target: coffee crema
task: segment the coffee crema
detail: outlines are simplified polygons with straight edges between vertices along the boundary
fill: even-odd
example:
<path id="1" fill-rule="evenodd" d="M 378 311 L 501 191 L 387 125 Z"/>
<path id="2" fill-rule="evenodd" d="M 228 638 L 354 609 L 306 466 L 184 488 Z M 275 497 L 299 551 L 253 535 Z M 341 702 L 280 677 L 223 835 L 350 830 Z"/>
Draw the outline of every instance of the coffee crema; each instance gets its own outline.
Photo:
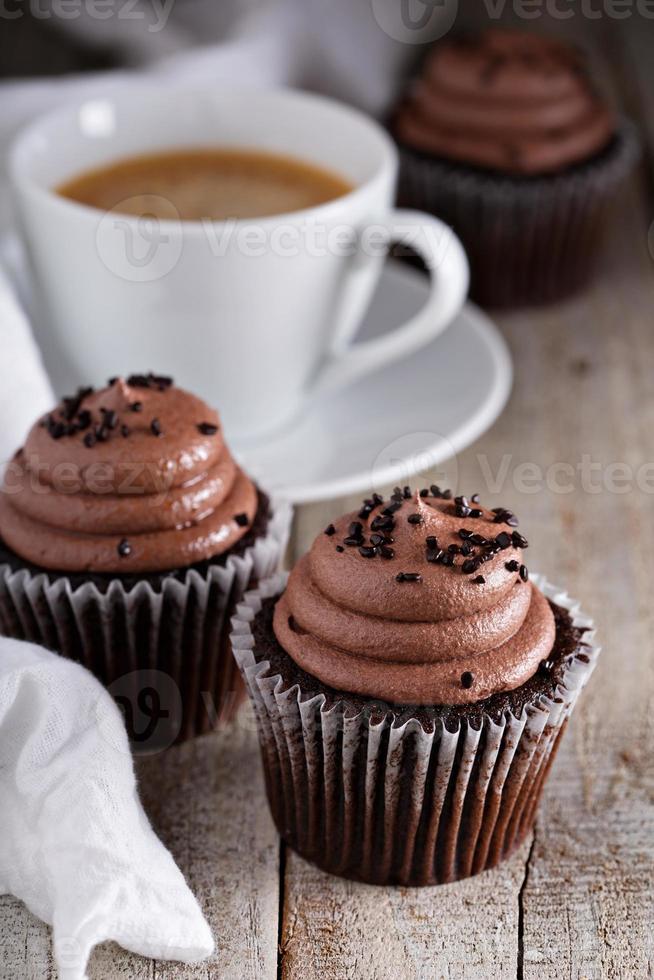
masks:
<path id="1" fill-rule="evenodd" d="M 58 194 L 68 199 L 103 210 L 138 216 L 149 215 L 159 219 L 216 220 L 259 218 L 288 213 L 320 205 L 350 192 L 353 186 L 338 174 L 298 158 L 245 149 L 199 149 L 173 150 L 126 158 L 99 168 L 79 174 L 56 188 Z"/>

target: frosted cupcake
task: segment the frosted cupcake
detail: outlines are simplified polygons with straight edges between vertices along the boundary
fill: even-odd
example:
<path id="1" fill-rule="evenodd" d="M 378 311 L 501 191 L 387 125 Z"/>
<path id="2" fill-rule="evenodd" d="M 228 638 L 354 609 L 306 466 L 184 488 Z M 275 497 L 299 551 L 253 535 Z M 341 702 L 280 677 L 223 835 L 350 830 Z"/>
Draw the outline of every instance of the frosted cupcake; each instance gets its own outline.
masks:
<path id="1" fill-rule="evenodd" d="M 288 577 L 275 576 L 247 595 L 234 620 L 233 646 L 256 707 L 269 803 L 280 834 L 295 850 L 327 871 L 372 883 L 422 885 L 451 881 L 490 868 L 517 847 L 530 830 L 543 783 L 571 709 L 595 662 L 588 627 L 566 596 L 530 577 L 523 555 L 528 544 L 511 512 L 485 510 L 475 499 L 455 498 L 435 487 L 417 494 L 398 489 L 389 502 L 371 497 L 358 513 L 348 514 L 328 526 Z"/>
<path id="2" fill-rule="evenodd" d="M 584 59 L 576 48 L 558 40 L 521 31 L 494 29 L 477 36 L 438 42 L 394 115 L 392 127 L 401 149 L 400 197 L 403 204 L 429 209 L 452 225 L 464 243 L 471 263 L 471 295 L 484 305 L 499 306 L 547 302 L 576 291 L 589 279 L 614 195 L 631 171 L 639 153 L 633 126 L 617 117 L 594 87 Z"/>
<path id="3" fill-rule="evenodd" d="M 7 470 L 0 499 L 0 629 L 7 635 L 38 642 L 86 665 L 128 703 L 132 737 L 138 741 L 141 728 L 153 742 L 152 713 L 158 714 L 160 742 L 191 736 L 229 719 L 239 704 L 242 689 L 229 653 L 226 631 L 230 613 L 246 588 L 277 569 L 288 525 L 288 511 L 274 508 L 266 494 L 236 464 L 225 443 L 218 414 L 199 399 L 175 386 L 169 378 L 148 374 L 113 380 L 102 390 L 83 389 L 36 423 Z"/>

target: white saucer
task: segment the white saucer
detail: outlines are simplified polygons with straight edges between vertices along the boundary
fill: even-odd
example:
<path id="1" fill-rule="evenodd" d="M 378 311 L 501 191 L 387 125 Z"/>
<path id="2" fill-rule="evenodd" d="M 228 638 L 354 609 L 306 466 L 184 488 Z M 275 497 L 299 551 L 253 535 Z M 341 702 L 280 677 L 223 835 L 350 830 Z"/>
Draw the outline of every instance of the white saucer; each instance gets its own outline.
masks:
<path id="1" fill-rule="evenodd" d="M 387 483 L 402 483 L 419 473 L 427 472 L 467 447 L 493 424 L 505 405 L 511 389 L 512 365 L 507 346 L 491 319 L 469 302 L 448 329 L 427 348 L 342 390 L 311 402 L 302 418 L 285 431 L 257 445 L 231 445 L 245 465 L 265 485 L 297 504 L 361 492 L 367 495 Z M 381 334 L 405 320 L 424 303 L 427 290 L 426 280 L 418 271 L 396 262 L 387 262 L 382 279 L 361 333 L 362 339 Z"/>

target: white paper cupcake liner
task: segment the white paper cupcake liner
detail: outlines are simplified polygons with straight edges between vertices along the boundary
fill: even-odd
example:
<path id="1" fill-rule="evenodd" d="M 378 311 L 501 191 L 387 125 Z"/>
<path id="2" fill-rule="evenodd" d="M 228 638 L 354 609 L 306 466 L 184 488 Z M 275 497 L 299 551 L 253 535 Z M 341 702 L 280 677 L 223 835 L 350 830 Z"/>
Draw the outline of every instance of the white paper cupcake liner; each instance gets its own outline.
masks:
<path id="1" fill-rule="evenodd" d="M 14 570 L 7 564 L 0 565 L 0 633 L 42 645 L 87 666 L 108 688 L 125 710 L 128 731 L 137 748 L 152 751 L 211 730 L 230 720 L 243 697 L 243 687 L 229 648 L 230 617 L 245 591 L 278 571 L 287 545 L 292 513 L 289 503 L 271 499 L 268 529 L 241 555 L 231 555 L 223 565 L 213 565 L 203 574 L 191 568 L 183 579 L 165 578 L 158 589 L 145 580 L 127 589 L 120 580 L 113 580 L 103 592 L 92 582 L 73 587 L 66 576 L 50 580 L 47 573 L 34 574 L 26 569 Z"/>
<path id="2" fill-rule="evenodd" d="M 365 708 L 352 716 L 342 701 L 327 708 L 325 694 L 301 692 L 297 684 L 285 689 L 281 676 L 271 672 L 269 661 L 255 659 L 252 624 L 264 601 L 283 592 L 287 576 L 278 573 L 246 594 L 232 621 L 232 647 L 256 711 L 269 805 L 281 836 L 298 852 L 331 873 L 378 884 L 425 885 L 452 881 L 490 868 L 509 854 L 524 838 L 531 827 L 544 782 L 572 708 L 595 666 L 600 649 L 594 644 L 593 624 L 567 595 L 535 575 L 534 580 L 548 598 L 571 614 L 574 626 L 585 629 L 582 643 L 565 668 L 564 677 L 552 698 L 537 694 L 516 717 L 508 711 L 498 720 L 486 715 L 478 729 L 465 719 L 450 731 L 439 719 L 430 732 L 414 717 L 403 723 L 388 712 L 380 719 Z"/>

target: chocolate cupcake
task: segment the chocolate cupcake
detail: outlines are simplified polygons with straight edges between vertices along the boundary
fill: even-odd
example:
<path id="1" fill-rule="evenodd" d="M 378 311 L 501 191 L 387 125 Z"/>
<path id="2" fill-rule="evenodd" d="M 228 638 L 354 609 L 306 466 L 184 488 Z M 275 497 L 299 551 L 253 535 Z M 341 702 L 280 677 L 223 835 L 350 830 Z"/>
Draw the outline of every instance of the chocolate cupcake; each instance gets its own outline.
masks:
<path id="1" fill-rule="evenodd" d="M 174 386 L 171 379 L 150 374 L 112 380 L 105 390 L 82 389 L 35 424 L 7 469 L 0 499 L 0 632 L 42 644 L 89 667 L 124 705 L 131 738 L 152 748 L 207 731 L 232 717 L 242 697 L 242 687 L 230 655 L 227 631 L 230 615 L 246 589 L 276 571 L 283 551 L 289 518 L 288 508 L 274 505 L 233 460 L 225 443 L 218 414 L 194 396 Z"/>
<path id="2" fill-rule="evenodd" d="M 451 224 L 464 243 L 471 263 L 471 294 L 482 305 L 495 307 L 549 302 L 574 292 L 588 281 L 613 197 L 638 158 L 638 142 L 632 125 L 616 117 L 593 87 L 583 57 L 575 47 L 548 37 L 494 28 L 478 36 L 438 43 L 394 116 L 392 128 L 401 152 L 400 198 L 403 205 L 426 208 Z"/>
<path id="3" fill-rule="evenodd" d="M 512 852 L 530 831 L 544 781 L 572 708 L 597 659 L 589 623 L 565 595 L 530 576 L 523 559 L 527 541 L 517 529 L 516 516 L 504 510 L 488 511 L 474 501 L 434 489 L 416 494 L 398 488 L 388 503 L 376 496 L 326 528 L 287 579 L 277 574 L 246 595 L 233 621 L 232 645 L 256 709 L 269 803 L 280 834 L 297 852 L 329 872 L 375 884 L 427 885 L 452 881 L 490 868 Z"/>

